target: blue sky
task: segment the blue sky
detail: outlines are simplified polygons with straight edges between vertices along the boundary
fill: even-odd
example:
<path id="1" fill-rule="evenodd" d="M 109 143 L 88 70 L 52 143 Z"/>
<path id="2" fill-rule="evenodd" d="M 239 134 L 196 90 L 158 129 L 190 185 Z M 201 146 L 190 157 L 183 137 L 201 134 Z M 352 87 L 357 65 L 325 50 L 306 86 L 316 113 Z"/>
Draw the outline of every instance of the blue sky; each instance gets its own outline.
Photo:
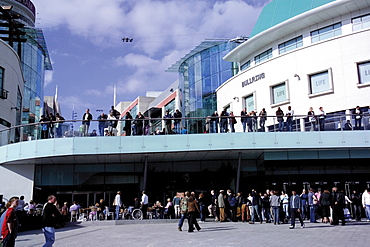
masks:
<path id="1" fill-rule="evenodd" d="M 232 38 L 249 35 L 257 19 L 262 8 L 269 0 L 163 0 L 33 0 L 37 14 L 36 26 L 43 29 L 46 41 L 53 65 L 53 71 L 46 74 L 45 95 L 54 95 L 56 86 L 58 86 L 58 98 L 61 104 L 62 113 L 66 119 L 70 119 L 72 108 L 78 113 L 78 117 L 83 114 L 86 108 L 90 108 L 95 119 L 98 115 L 96 109 L 102 109 L 107 113 L 113 102 L 113 86 L 117 86 L 117 102 L 134 100 L 139 95 L 144 96 L 146 91 L 157 90 L 163 90 L 176 80 L 178 75 L 164 71 L 205 39 L 218 38 Z M 120 40 L 124 37 L 134 38 L 132 43 L 124 43 Z"/>

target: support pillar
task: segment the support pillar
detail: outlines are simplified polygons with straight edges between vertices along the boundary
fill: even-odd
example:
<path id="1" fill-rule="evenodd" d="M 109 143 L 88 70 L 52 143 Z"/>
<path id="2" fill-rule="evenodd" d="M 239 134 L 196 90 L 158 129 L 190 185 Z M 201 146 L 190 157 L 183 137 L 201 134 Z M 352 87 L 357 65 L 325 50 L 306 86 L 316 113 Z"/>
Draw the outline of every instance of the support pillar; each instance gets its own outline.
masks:
<path id="1" fill-rule="evenodd" d="M 146 154 L 144 157 L 144 173 L 143 178 L 144 176 L 143 181 L 144 179 L 143 184 L 142 192 L 143 191 L 145 191 L 147 186 L 147 177 L 148 161 L 148 157 Z"/>
<path id="2" fill-rule="evenodd" d="M 238 154 L 238 163 L 237 170 L 236 185 L 236 189 L 235 193 L 239 192 L 240 179 L 241 165 L 241 158 L 242 154 L 240 151 Z"/>

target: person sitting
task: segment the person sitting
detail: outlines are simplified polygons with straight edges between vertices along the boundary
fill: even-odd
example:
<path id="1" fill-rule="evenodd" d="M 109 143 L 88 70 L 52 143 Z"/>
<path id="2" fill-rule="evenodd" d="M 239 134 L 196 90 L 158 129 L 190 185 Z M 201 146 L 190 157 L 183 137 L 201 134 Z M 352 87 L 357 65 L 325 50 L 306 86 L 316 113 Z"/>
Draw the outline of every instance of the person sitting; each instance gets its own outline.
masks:
<path id="1" fill-rule="evenodd" d="M 155 210 L 155 217 L 156 219 L 160 218 L 161 219 L 163 218 L 163 214 L 164 208 L 158 200 L 155 205 L 153 207 Z"/>
<path id="2" fill-rule="evenodd" d="M 346 122 L 343 129 L 346 130 L 353 130 L 353 128 L 350 120 L 346 120 L 348 121 Z"/>
<path id="3" fill-rule="evenodd" d="M 170 198 L 168 198 L 167 201 L 167 203 L 164 209 L 164 216 L 167 218 L 172 218 L 173 213 L 174 211 L 174 207 L 172 202 Z"/>
<path id="4" fill-rule="evenodd" d="M 91 206 L 90 208 L 91 210 L 89 214 L 89 220 L 93 221 L 94 219 L 96 222 L 97 218 L 97 213 L 99 205 L 99 203 L 96 203 L 95 206 Z"/>

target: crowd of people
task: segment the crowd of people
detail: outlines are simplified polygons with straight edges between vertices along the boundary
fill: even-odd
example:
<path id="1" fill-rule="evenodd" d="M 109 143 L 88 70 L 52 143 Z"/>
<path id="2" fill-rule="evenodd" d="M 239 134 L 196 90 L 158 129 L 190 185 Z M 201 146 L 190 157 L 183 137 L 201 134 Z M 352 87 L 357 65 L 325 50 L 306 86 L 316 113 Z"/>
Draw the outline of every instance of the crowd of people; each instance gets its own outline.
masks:
<path id="1" fill-rule="evenodd" d="M 158 219 L 169 218 L 175 218 L 179 219 L 177 227 L 181 232 L 185 220 L 188 220 L 188 232 L 201 229 L 199 224 L 211 219 L 213 221 L 249 222 L 249 224 L 261 223 L 290 224 L 289 228 L 294 230 L 297 217 L 299 220 L 301 229 L 305 227 L 304 219 L 312 223 L 320 223 L 335 225 L 345 225 L 347 220 L 352 219 L 360 222 L 363 215 L 366 215 L 366 221 L 370 223 L 370 190 L 364 190 L 363 194 L 353 190 L 347 197 L 343 191 L 339 191 L 337 187 L 333 187 L 331 191 L 311 188 L 307 191 L 303 190 L 299 193 L 295 190 L 291 190 L 291 195 L 284 191 L 267 190 L 263 192 L 258 192 L 254 189 L 245 195 L 241 192 L 235 193 L 231 190 L 211 191 L 208 200 L 204 193 L 197 194 L 193 192 L 177 193 L 173 199 L 168 198 L 164 207 L 159 200 L 153 204 L 149 203 L 149 198 L 143 190 L 140 198 L 135 198 L 133 209 L 140 209 L 143 213 L 143 219 L 154 218 Z M 23 196 L 10 198 L 6 204 L 2 203 L 0 211 L 1 215 L 0 222 L 2 243 L 3 247 L 15 246 L 15 241 L 19 228 L 25 221 L 25 215 L 32 216 L 38 214 L 42 219 L 41 227 L 45 237 L 45 246 L 52 246 L 55 241 L 55 228 L 61 226 L 67 221 L 73 221 L 77 219 L 79 214 L 85 214 L 86 220 L 93 220 L 106 219 L 109 212 L 115 220 L 122 219 L 124 210 L 128 208 L 123 205 L 121 197 L 121 191 L 118 191 L 111 207 L 104 199 L 100 199 L 97 203 L 89 208 L 87 215 L 76 201 L 70 207 L 66 201 L 61 207 L 55 196 L 50 194 L 45 204 L 38 204 L 32 201 L 26 203 Z"/>
<path id="2" fill-rule="evenodd" d="M 98 131 L 94 129 L 89 133 L 89 128 L 93 117 L 88 108 L 82 117 L 82 123 L 79 130 L 82 136 L 116 136 L 118 132 L 117 128 L 119 119 L 124 120 L 122 125 L 123 135 L 127 136 L 136 135 L 156 135 L 179 134 L 188 134 L 187 126 L 182 126 L 182 113 L 177 109 L 172 115 L 168 109 L 163 117 L 164 126 L 160 127 L 155 127 L 155 131 L 151 131 L 150 121 L 140 111 L 134 118 L 128 110 L 121 119 L 121 114 L 112 106 L 108 114 L 102 113 L 97 117 L 98 123 Z M 211 116 L 206 117 L 204 125 L 204 133 L 218 133 L 235 132 L 235 125 L 240 120 L 243 132 L 264 132 L 266 128 L 265 124 L 268 117 L 274 117 L 276 124 L 275 131 L 292 131 L 297 124 L 294 111 L 290 105 L 285 112 L 279 106 L 273 116 L 269 116 L 264 108 L 258 113 L 254 111 L 248 112 L 246 108 L 241 111 L 239 116 L 235 116 L 233 112 L 227 112 L 226 109 L 222 111 L 220 116 L 216 110 Z M 54 116 L 51 112 L 48 116 L 42 115 L 40 120 L 41 130 L 41 138 L 44 139 L 58 137 L 69 136 L 69 133 L 62 133 L 62 124 L 66 121 L 58 112 Z M 314 108 L 310 107 L 306 119 L 310 126 L 310 131 L 325 131 L 326 113 L 321 106 L 315 114 Z M 364 113 L 358 105 L 353 111 L 354 127 L 351 120 L 347 119 L 342 122 L 340 128 L 344 130 L 360 130 L 362 127 Z"/>
<path id="3" fill-rule="evenodd" d="M 14 247 L 18 232 L 23 225 L 25 224 L 26 220 L 25 216 L 36 216 L 37 212 L 40 211 L 41 223 L 40 227 L 41 227 L 44 234 L 45 239 L 45 243 L 42 247 L 50 247 L 54 244 L 55 240 L 55 229 L 57 225 L 61 223 L 61 215 L 60 211 L 56 208 L 57 203 L 56 198 L 53 194 L 47 197 L 47 202 L 44 204 L 37 204 L 31 200 L 29 204 L 25 203 L 24 196 L 18 197 L 15 196 L 10 198 L 6 204 L 2 203 L 1 210 L 0 208 L 1 216 L 0 222 L 1 230 L 1 241 L 2 247 Z"/>
<path id="4" fill-rule="evenodd" d="M 182 227 L 185 219 L 188 219 L 189 226 L 187 230 L 191 232 L 195 229 L 199 230 L 201 229 L 195 219 L 197 212 L 200 217 L 200 222 L 205 222 L 207 213 L 215 221 L 249 222 L 250 224 L 261 223 L 272 223 L 276 225 L 290 222 L 290 229 L 295 228 L 295 222 L 298 217 L 301 229 L 305 227 L 304 220 L 309 220 L 310 223 L 319 223 L 319 219 L 322 223 L 329 223 L 332 225 L 345 225 L 346 219 L 353 219 L 361 222 L 362 214 L 366 214 L 366 220 L 370 223 L 370 190 L 366 190 L 362 193 L 352 192 L 351 196 L 345 196 L 344 191 L 338 191 L 338 187 L 333 187 L 331 191 L 318 189 L 310 188 L 307 193 L 305 189 L 299 194 L 293 189 L 290 196 L 284 191 L 279 192 L 267 190 L 259 193 L 255 190 L 245 195 L 241 192 L 235 194 L 230 190 L 220 190 L 218 194 L 213 189 L 210 196 L 211 200 L 209 204 L 205 203 L 203 192 L 197 198 L 194 193 L 185 192 L 179 203 L 179 211 L 175 211 L 180 214 L 180 219 L 178 225 L 178 230 L 182 232 Z"/>

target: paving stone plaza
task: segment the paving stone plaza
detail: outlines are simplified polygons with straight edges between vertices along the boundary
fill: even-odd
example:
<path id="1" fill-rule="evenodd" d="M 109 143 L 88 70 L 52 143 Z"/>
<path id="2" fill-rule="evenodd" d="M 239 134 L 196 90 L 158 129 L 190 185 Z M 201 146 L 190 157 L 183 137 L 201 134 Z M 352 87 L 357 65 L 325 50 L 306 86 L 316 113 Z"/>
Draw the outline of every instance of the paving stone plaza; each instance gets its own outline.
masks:
<path id="1" fill-rule="evenodd" d="M 186 220 L 182 232 L 177 231 L 177 220 L 121 221 L 81 222 L 74 224 L 68 224 L 66 227 L 56 230 L 56 240 L 55 247 L 74 246 L 72 247 L 87 246 L 91 247 L 116 246 L 128 246 L 132 247 L 137 246 L 262 246 L 266 247 L 271 246 L 275 247 L 292 245 L 301 247 L 328 246 L 349 246 L 353 247 L 360 246 L 370 246 L 370 222 L 363 221 L 359 222 L 352 221 L 344 226 L 332 226 L 328 224 L 305 222 L 305 228 L 301 229 L 297 223 L 297 229 L 289 229 L 289 224 L 283 224 L 277 225 L 262 223 L 264 224 L 251 224 L 239 222 L 211 222 L 199 223 L 202 228 L 199 232 L 187 233 L 187 222 Z M 35 230 L 20 233 L 16 241 L 16 247 L 25 247 L 42 246 L 44 243 L 44 237 L 41 230 Z"/>

